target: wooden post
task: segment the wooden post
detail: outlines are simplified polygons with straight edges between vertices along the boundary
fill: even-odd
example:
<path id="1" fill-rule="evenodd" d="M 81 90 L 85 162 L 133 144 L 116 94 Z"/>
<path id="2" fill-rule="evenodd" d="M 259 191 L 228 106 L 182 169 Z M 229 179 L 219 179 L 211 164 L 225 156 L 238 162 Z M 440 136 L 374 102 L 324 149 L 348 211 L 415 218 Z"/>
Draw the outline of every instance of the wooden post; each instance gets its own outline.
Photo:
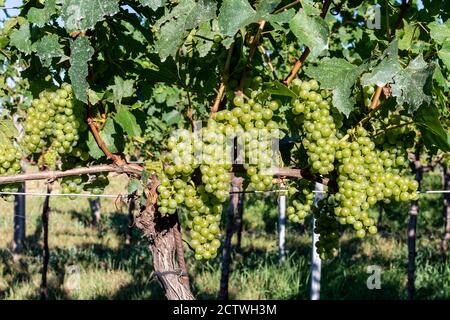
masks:
<path id="1" fill-rule="evenodd" d="M 43 232 L 43 263 L 41 275 L 40 294 L 40 300 L 45 300 L 48 298 L 47 283 L 47 276 L 49 260 L 50 253 L 48 241 L 49 229 L 49 223 L 50 207 L 49 203 L 50 199 L 50 194 L 52 190 L 52 186 L 50 182 L 47 185 L 47 196 L 45 197 L 42 214 Z"/>
<path id="2" fill-rule="evenodd" d="M 95 227 L 96 226 L 99 224 L 101 216 L 101 211 L 100 198 L 98 197 L 94 199 L 89 199 L 90 208 L 91 208 L 92 223 Z"/>
<path id="3" fill-rule="evenodd" d="M 12 247 L 12 251 L 14 254 L 18 254 L 22 253 L 24 243 L 26 235 L 26 195 L 16 195 L 14 202 L 14 230 Z M 25 193 L 26 189 L 25 182 L 22 182 L 18 192 Z"/>
<path id="4" fill-rule="evenodd" d="M 409 211 L 409 221 L 407 234 L 408 244 L 408 279 L 407 283 L 408 299 L 413 300 L 414 299 L 415 287 L 414 283 L 415 279 L 415 272 L 416 242 L 416 238 L 417 218 L 419 211 L 419 204 L 418 200 L 412 200 Z M 419 152 L 417 150 L 416 152 L 413 163 L 415 170 L 416 179 L 419 184 L 418 191 L 421 191 L 422 173 L 423 168 L 420 162 L 419 156 Z"/>
<path id="5" fill-rule="evenodd" d="M 239 195 L 238 191 L 240 191 L 242 183 L 242 178 L 239 178 L 233 175 L 231 183 L 232 185 L 231 189 L 233 193 L 231 194 L 230 205 L 227 216 L 227 222 L 226 235 L 225 240 L 223 245 L 222 258 L 221 274 L 220 287 L 218 298 L 221 300 L 228 300 L 229 296 L 228 286 L 229 282 L 230 269 L 231 259 L 231 242 L 234 230 L 235 217 L 238 213 L 239 203 Z"/>

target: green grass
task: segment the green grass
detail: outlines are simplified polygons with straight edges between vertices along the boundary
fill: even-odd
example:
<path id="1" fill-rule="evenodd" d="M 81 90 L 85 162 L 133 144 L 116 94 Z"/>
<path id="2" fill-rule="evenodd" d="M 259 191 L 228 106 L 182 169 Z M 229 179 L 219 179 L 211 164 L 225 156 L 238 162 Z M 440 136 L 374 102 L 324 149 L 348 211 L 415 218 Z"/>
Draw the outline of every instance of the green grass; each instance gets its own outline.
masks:
<path id="1" fill-rule="evenodd" d="M 102 199 L 102 220 L 99 228 L 91 227 L 88 200 L 81 198 L 74 200 L 51 197 L 50 242 L 49 298 L 54 299 L 163 299 L 164 295 L 158 283 L 149 278 L 152 271 L 151 257 L 138 231 L 134 232 L 133 246 L 129 247 L 124 243 L 127 227 L 126 206 L 109 199 Z M 233 253 L 232 272 L 230 278 L 230 297 L 234 299 L 309 299 L 311 243 L 310 220 L 303 226 L 287 226 L 287 260 L 279 264 L 276 237 L 277 211 L 275 195 L 266 196 L 254 195 L 246 197 L 244 233 L 241 253 Z M 384 232 L 360 241 L 347 231 L 341 238 L 340 256 L 331 261 L 323 263 L 321 295 L 323 299 L 406 299 L 407 250 L 406 241 L 407 207 L 387 207 L 389 219 L 384 218 Z M 37 299 L 39 290 L 41 261 L 41 214 L 43 198 L 27 197 L 27 232 L 26 249 L 21 257 L 14 257 L 9 249 L 11 244 L 13 225 L 12 204 L 0 200 L 0 294 L 0 299 Z M 450 260 L 442 257 L 439 251 L 439 239 L 442 226 L 441 207 L 442 201 L 438 195 L 421 200 L 417 246 L 416 295 L 418 299 L 450 299 Z M 218 292 L 220 277 L 220 259 L 201 264 L 194 260 L 190 251 L 186 253 L 195 296 L 200 299 L 216 299 Z M 381 267 L 381 290 L 368 290 L 366 284 L 368 274 L 366 268 L 372 264 Z M 106 193 L 124 193 L 125 179 L 116 176 Z M 74 265 L 79 271 L 80 287 L 75 289 L 69 286 L 74 276 L 67 273 Z M 42 191 L 46 187 L 41 183 L 33 182 L 26 185 L 29 191 Z M 432 176 L 426 181 L 428 189 L 436 188 L 439 181 Z"/>

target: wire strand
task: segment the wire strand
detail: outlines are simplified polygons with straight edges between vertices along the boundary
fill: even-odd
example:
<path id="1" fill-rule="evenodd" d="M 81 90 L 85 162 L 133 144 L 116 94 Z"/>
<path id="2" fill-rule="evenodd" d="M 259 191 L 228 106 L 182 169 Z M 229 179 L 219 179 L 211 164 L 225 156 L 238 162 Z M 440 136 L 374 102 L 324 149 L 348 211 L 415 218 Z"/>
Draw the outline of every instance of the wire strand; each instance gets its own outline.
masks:
<path id="1" fill-rule="evenodd" d="M 60 197 L 82 197 L 115 198 L 113 199 L 122 198 L 126 198 L 130 196 L 130 194 L 119 194 L 115 195 L 109 194 L 102 194 L 98 195 L 94 194 L 81 194 L 53 193 L 49 194 L 44 192 L 41 193 L 37 192 L 24 192 L 26 193 L 18 192 L 0 192 L 0 195 L 17 195 L 34 196 L 38 196 L 45 197 L 43 196 Z M 288 192 L 288 189 L 279 189 L 281 190 L 249 191 L 232 191 L 228 193 L 230 194 L 256 193 L 277 193 Z M 450 193 L 450 190 L 430 190 L 426 191 L 416 192 L 422 194 L 443 194 Z M 312 193 L 328 193 L 325 191 L 317 191 L 313 190 Z"/>

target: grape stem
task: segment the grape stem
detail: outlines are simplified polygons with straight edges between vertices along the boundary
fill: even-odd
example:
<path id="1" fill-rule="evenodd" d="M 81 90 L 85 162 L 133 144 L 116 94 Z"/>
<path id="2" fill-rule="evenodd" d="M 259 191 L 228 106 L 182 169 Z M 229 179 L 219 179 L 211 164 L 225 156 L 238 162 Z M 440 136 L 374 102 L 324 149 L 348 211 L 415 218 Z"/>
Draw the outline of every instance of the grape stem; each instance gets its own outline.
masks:
<path id="1" fill-rule="evenodd" d="M 222 99 L 226 86 L 227 82 L 228 83 L 230 64 L 234 46 L 234 42 L 230 47 L 228 51 L 227 58 L 225 64 L 221 82 L 215 99 L 212 107 L 211 108 L 211 115 L 215 114 L 219 109 L 220 103 Z"/>
<path id="2" fill-rule="evenodd" d="M 295 63 L 292 69 L 289 74 L 283 82 L 285 85 L 289 87 L 294 78 L 296 77 L 302 66 L 304 62 L 310 53 L 310 48 L 306 47 L 301 56 Z M 332 2 L 332 0 L 326 0 L 324 4 L 323 3 L 322 11 L 320 15 L 321 19 L 325 19 L 327 13 Z"/>
<path id="3" fill-rule="evenodd" d="M 263 46 L 259 46 L 259 48 L 264 58 L 266 64 L 268 65 L 270 70 L 271 70 L 274 80 L 278 80 L 275 70 L 271 61 L 270 57 L 267 53 L 267 52 Z"/>
<path id="4" fill-rule="evenodd" d="M 87 123 L 89 126 L 98 146 L 103 152 L 108 159 L 112 160 L 114 164 L 118 166 L 122 166 L 126 164 L 126 161 L 122 159 L 119 155 L 116 155 L 111 152 L 110 151 L 101 137 L 96 123 L 92 116 L 91 109 L 91 105 L 89 101 L 88 103 L 88 114 Z"/>
<path id="5" fill-rule="evenodd" d="M 414 124 L 414 121 L 410 121 L 405 123 L 392 126 L 385 128 L 385 129 L 378 132 L 371 137 L 375 137 L 381 134 L 385 133 L 394 129 L 409 125 Z"/>
<path id="6" fill-rule="evenodd" d="M 256 50 L 261 37 L 262 32 L 265 26 L 266 22 L 267 21 L 264 20 L 260 21 L 258 30 L 250 46 L 249 54 L 247 58 L 241 78 L 238 90 L 236 93 L 238 95 L 242 95 L 244 86 L 249 72 L 252 59 Z"/>

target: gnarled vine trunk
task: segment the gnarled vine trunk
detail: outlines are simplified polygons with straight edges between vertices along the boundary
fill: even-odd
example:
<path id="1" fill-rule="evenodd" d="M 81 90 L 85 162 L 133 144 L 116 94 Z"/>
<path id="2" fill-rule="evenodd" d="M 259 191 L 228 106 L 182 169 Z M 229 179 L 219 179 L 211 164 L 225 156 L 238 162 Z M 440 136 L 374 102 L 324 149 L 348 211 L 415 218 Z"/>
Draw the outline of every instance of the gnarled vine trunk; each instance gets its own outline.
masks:
<path id="1" fill-rule="evenodd" d="M 176 244 L 182 240 L 177 238 L 178 218 L 176 214 L 167 216 L 162 216 L 155 208 L 156 199 L 152 199 L 156 186 L 154 184 L 152 194 L 150 194 L 148 202 L 145 208 L 135 220 L 136 226 L 141 230 L 148 241 L 149 248 L 153 257 L 153 264 L 154 270 L 153 274 L 158 280 L 165 292 L 167 299 L 172 300 L 195 300 L 190 288 L 188 276 L 184 261 L 182 246 Z"/>

